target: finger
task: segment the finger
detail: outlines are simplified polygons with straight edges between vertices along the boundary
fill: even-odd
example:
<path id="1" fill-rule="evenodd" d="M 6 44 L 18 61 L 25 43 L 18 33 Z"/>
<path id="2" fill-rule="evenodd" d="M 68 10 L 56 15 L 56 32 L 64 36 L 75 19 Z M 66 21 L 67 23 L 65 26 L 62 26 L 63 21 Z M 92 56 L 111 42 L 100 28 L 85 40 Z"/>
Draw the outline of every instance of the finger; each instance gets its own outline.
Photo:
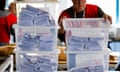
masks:
<path id="1" fill-rule="evenodd" d="M 111 25 L 112 23 L 112 19 L 110 15 L 108 18 L 110 22 Z"/>
<path id="2" fill-rule="evenodd" d="M 105 14 L 103 17 L 104 17 L 105 21 L 109 20 L 107 21 L 111 22 L 109 23 L 112 24 L 112 20 L 111 16 Z"/>

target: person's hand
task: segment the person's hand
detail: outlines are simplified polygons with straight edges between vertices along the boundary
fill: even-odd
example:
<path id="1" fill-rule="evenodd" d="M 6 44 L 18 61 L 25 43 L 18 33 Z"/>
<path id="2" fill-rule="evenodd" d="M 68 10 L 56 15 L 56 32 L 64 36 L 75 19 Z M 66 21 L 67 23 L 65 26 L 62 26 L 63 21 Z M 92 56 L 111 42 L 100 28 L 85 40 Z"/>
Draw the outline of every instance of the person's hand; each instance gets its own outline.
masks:
<path id="1" fill-rule="evenodd" d="M 112 17 L 106 14 L 104 14 L 103 17 L 105 20 L 106 22 L 107 20 L 111 23 L 109 24 L 112 24 Z"/>

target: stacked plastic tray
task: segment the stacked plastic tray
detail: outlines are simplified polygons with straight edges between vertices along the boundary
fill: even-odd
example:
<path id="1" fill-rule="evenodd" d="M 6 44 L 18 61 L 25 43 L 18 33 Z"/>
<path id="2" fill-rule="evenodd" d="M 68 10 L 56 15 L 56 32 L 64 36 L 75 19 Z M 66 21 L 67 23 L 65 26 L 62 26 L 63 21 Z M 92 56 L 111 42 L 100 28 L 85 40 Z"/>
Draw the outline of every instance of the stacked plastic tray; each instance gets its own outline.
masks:
<path id="1" fill-rule="evenodd" d="M 58 55 L 56 51 L 57 32 L 56 25 L 54 20 L 47 10 L 43 8 L 39 8 L 35 7 L 32 5 L 27 3 L 22 6 L 21 7 L 22 3 L 18 3 L 17 5 L 18 11 L 18 25 L 16 31 L 16 35 L 17 43 L 16 41 L 17 46 L 16 53 L 16 62 L 17 72 L 56 72 L 57 70 L 58 59 Z"/>
<path id="2" fill-rule="evenodd" d="M 109 53 L 107 51 L 107 45 L 108 39 L 109 27 L 110 27 L 109 23 L 108 23 L 101 18 L 97 18 L 93 19 L 95 18 L 86 19 L 88 18 L 84 19 L 75 19 L 69 18 L 71 19 L 65 19 L 64 21 L 64 25 L 66 32 L 66 37 L 67 53 L 67 63 L 68 71 L 71 72 L 106 72 L 108 69 L 108 65 Z"/>

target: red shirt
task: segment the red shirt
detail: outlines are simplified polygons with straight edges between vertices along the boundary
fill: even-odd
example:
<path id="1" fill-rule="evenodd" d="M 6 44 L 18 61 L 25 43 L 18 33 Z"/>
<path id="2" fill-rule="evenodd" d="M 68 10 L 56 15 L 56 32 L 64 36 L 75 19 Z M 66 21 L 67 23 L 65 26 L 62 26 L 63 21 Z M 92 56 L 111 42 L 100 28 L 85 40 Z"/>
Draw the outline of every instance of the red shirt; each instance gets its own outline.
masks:
<path id="1" fill-rule="evenodd" d="M 3 43 L 9 43 L 10 37 L 10 30 L 12 26 L 12 25 L 17 23 L 17 17 L 15 15 L 11 14 L 9 14 L 9 15 L 4 17 L 0 17 L 0 42 Z"/>
<path id="2" fill-rule="evenodd" d="M 85 10 L 85 18 L 97 18 L 102 17 L 104 13 L 99 7 L 95 5 L 87 4 Z M 71 7 L 67 9 L 62 12 L 59 17 L 59 21 L 62 17 L 66 16 L 64 17 L 70 18 L 74 18 L 74 11 L 72 7 Z M 81 17 L 76 17 L 79 18 L 83 18 Z M 80 13 L 79 12 L 79 14 L 80 14 Z"/>

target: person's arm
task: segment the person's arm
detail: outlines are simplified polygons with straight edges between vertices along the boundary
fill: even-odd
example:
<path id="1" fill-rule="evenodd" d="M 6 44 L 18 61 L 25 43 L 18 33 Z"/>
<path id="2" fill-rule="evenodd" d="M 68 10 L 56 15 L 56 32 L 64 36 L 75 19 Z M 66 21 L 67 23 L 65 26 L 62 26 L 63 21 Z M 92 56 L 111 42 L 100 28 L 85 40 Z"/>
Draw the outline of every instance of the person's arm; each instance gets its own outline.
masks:
<path id="1" fill-rule="evenodd" d="M 64 17 L 61 17 L 58 22 L 60 28 L 59 29 L 59 34 L 63 34 L 65 31 L 64 32 L 63 21 Z"/>
<path id="2" fill-rule="evenodd" d="M 15 30 L 14 25 L 15 25 L 14 23 L 10 29 L 10 33 L 13 37 L 13 41 L 15 44 L 16 40 L 15 35 Z"/>
<path id="3" fill-rule="evenodd" d="M 58 22 L 59 27 L 58 32 L 58 37 L 61 42 L 65 42 L 65 31 L 63 25 L 63 21 L 65 18 L 69 18 L 69 14 L 66 12 L 62 12 L 59 17 Z"/>
<path id="4" fill-rule="evenodd" d="M 69 18 L 69 14 L 68 16 L 67 12 L 62 12 L 59 17 L 58 22 L 59 27 L 60 27 L 58 32 L 60 33 L 58 34 L 64 34 L 65 30 L 64 32 L 63 21 L 65 18 Z"/>
<path id="5" fill-rule="evenodd" d="M 104 13 L 100 7 L 98 7 L 98 17 L 103 17 Z"/>
<path id="6" fill-rule="evenodd" d="M 109 20 L 110 24 L 112 24 L 112 17 L 109 15 L 104 13 L 100 7 L 98 7 L 98 17 L 102 17 L 106 20 Z"/>

